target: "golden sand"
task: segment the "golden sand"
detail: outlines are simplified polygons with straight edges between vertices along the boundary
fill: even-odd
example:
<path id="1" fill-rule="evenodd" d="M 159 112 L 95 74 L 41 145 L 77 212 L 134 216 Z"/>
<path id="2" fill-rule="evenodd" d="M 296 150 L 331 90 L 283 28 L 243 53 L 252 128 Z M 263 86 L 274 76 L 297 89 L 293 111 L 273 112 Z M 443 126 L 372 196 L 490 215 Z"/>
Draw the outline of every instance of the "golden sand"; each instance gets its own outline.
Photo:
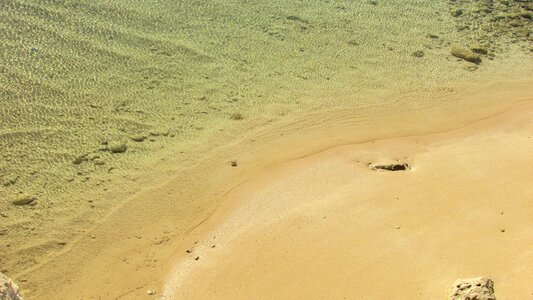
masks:
<path id="1" fill-rule="evenodd" d="M 457 104 L 464 100 L 462 108 L 382 116 L 364 121 L 354 117 L 354 111 L 333 111 L 305 116 L 302 120 L 259 129 L 244 135 L 238 141 L 215 149 L 195 166 L 129 198 L 98 225 L 82 235 L 61 255 L 53 257 L 23 275 L 32 286 L 48 288 L 30 291 L 35 299 L 47 299 L 61 295 L 60 299 L 145 299 L 149 290 L 170 298 L 251 298 L 326 296 L 366 296 L 373 298 L 397 295 L 393 298 L 408 299 L 414 295 L 445 295 L 456 277 L 490 276 L 496 279 L 497 295 L 525 295 L 525 280 L 531 261 L 527 248 L 531 241 L 528 229 L 532 211 L 526 205 L 532 191 L 529 187 L 531 158 L 531 80 L 491 83 L 447 98 Z M 398 172 L 376 171 L 369 168 L 368 163 L 394 163 L 398 161 L 412 166 L 409 170 Z M 470 108 L 477 100 L 492 104 L 476 110 Z M 237 161 L 237 167 L 232 167 L 230 161 Z"/>
<path id="2" fill-rule="evenodd" d="M 382 139 L 350 145 L 343 145 L 279 164 L 233 189 L 224 196 L 226 200 L 210 219 L 191 234 L 185 243 L 188 250 L 181 255 L 163 290 L 164 299 L 444 299 L 456 278 L 487 276 L 495 280 L 497 297 L 503 299 L 529 299 L 533 294 L 533 253 L 530 248 L 533 241 L 533 210 L 531 206 L 533 173 L 533 97 L 510 110 L 455 130 L 438 133 Z M 405 170 L 390 171 L 371 168 L 378 164 L 407 166 Z"/>
<path id="3" fill-rule="evenodd" d="M 160 297 L 168 278 L 191 245 L 191 240 L 223 224 L 240 202 L 236 193 L 281 164 L 335 150 L 341 145 L 355 145 L 407 136 L 427 136 L 456 129 L 515 107 L 520 101 L 529 99 L 532 74 L 530 16 L 523 11 L 531 4 L 511 1 L 492 4 L 481 1 L 263 1 L 177 1 L 105 0 L 55 1 L 13 0 L 0 6 L 0 270 L 19 283 L 27 299 L 133 299 L 150 297 L 145 291 L 154 289 Z M 479 54 L 483 62 L 475 64 L 453 56 L 450 51 L 454 47 Z M 406 156 L 417 157 L 421 149 L 405 145 Z M 397 147 L 386 143 L 382 146 L 392 151 Z M 405 174 L 417 174 L 419 165 Z M 269 190 L 267 180 L 258 189 Z M 246 241 L 237 239 L 228 249 Z"/>

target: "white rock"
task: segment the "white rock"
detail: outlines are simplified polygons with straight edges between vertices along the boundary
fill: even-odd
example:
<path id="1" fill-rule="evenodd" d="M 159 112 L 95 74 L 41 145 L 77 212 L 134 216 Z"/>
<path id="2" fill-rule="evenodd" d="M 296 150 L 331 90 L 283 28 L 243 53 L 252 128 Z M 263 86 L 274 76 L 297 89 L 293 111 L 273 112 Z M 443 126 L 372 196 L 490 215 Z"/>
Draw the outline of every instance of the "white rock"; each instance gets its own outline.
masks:
<path id="1" fill-rule="evenodd" d="M 478 278 L 466 279 L 462 279 L 456 280 L 452 289 L 448 297 L 448 300 L 470 300 L 474 299 L 479 300 L 495 300 L 496 298 L 494 294 L 494 283 L 491 279 L 487 278 L 480 277 Z"/>

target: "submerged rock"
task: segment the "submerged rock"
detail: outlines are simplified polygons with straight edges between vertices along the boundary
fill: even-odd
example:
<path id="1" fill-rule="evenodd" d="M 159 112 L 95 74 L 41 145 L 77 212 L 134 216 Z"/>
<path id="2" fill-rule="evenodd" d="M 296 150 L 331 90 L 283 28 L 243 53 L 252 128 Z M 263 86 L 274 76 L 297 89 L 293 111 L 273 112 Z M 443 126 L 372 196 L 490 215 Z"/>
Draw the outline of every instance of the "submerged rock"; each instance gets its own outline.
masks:
<path id="1" fill-rule="evenodd" d="M 238 113 L 233 113 L 230 117 L 230 119 L 235 120 L 240 120 L 244 119 L 244 116 L 242 114 Z"/>
<path id="2" fill-rule="evenodd" d="M 466 61 L 478 64 L 481 63 L 481 56 L 478 54 L 466 49 L 457 47 L 452 47 L 451 52 L 452 55 L 456 57 L 460 58 Z"/>
<path id="3" fill-rule="evenodd" d="M 0 273 L 0 300 L 23 300 L 23 298 L 21 297 L 19 289 L 17 285 L 10 279 L 6 276 L 4 274 Z"/>
<path id="4" fill-rule="evenodd" d="M 135 135 L 131 137 L 132 140 L 136 142 L 143 142 L 147 137 L 144 135 Z"/>
<path id="5" fill-rule="evenodd" d="M 126 151 L 127 150 L 127 146 L 125 143 L 118 141 L 112 141 L 108 143 L 107 148 L 107 149 L 113 153 L 122 153 Z"/>
<path id="6" fill-rule="evenodd" d="M 487 278 L 479 277 L 481 278 L 464 279 L 460 279 L 455 282 L 453 287 L 448 297 L 448 300 L 465 300 L 469 299 L 484 300 L 495 300 L 496 298 L 494 294 L 494 283 L 491 279 Z"/>
<path id="7" fill-rule="evenodd" d="M 426 54 L 423 51 L 419 50 L 414 52 L 413 51 L 412 56 L 420 58 L 424 56 Z"/>
<path id="8" fill-rule="evenodd" d="M 35 197 L 28 195 L 23 195 L 18 197 L 12 201 L 12 204 L 19 206 L 28 205 L 35 201 L 36 199 Z"/>
<path id="9" fill-rule="evenodd" d="M 486 55 L 488 54 L 488 50 L 486 46 L 481 44 L 474 44 L 470 46 L 470 50 L 471 50 L 476 53 L 484 55 Z"/>
<path id="10" fill-rule="evenodd" d="M 79 165 L 84 162 L 88 160 L 87 158 L 87 154 L 82 154 L 84 155 L 81 155 L 75 158 L 72 163 L 76 165 Z"/>

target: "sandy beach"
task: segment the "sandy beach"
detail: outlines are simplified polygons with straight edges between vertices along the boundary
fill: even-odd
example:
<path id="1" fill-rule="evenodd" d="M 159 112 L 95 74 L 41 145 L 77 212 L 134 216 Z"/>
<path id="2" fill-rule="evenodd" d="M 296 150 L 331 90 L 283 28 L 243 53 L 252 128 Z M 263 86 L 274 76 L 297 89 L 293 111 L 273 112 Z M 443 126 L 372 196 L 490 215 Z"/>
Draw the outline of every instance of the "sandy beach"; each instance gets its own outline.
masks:
<path id="1" fill-rule="evenodd" d="M 0 283 L 12 279 L 25 299 L 209 299 L 290 298 L 423 299 L 444 297 L 455 279 L 484 275 L 494 279 L 498 299 L 528 299 L 533 291 L 526 279 L 531 277 L 531 197 L 533 69 L 533 3 L 526 1 L 435 0 L 366 1 L 116 0 L 43 1 L 16 0 L 0 5 Z"/>
<path id="2" fill-rule="evenodd" d="M 307 116 L 300 121 L 281 124 L 274 128 L 260 129 L 243 136 L 240 141 L 220 148 L 187 173 L 175 175 L 130 197 L 101 222 L 69 246 L 68 250 L 20 276 L 35 286 L 48 286 L 45 290 L 30 291 L 35 299 L 96 299 L 170 299 L 329 298 L 406 298 L 445 297 L 454 280 L 461 277 L 489 276 L 495 280 L 498 297 L 527 299 L 531 292 L 528 286 L 533 258 L 528 248 L 533 238 L 530 228 L 532 213 L 529 203 L 533 192 L 530 186 L 531 170 L 533 96 L 530 80 L 494 83 L 458 93 L 448 100 L 469 99 L 454 110 L 404 114 L 353 122 L 353 112 L 341 111 Z M 393 171 L 372 169 L 381 164 L 408 164 L 407 170 Z M 477 110 L 471 110 L 477 101 L 493 104 Z"/>
<path id="3" fill-rule="evenodd" d="M 161 299 L 444 299 L 455 279 L 484 276 L 495 279 L 497 299 L 529 299 L 533 297 L 533 253 L 529 247 L 533 242 L 533 210 L 531 206 L 533 171 L 533 103 L 529 101 L 502 113 L 455 130 L 433 134 L 382 139 L 350 145 L 339 146 L 278 165 L 228 192 L 223 206 L 187 240 L 190 245 L 166 282 Z M 397 170 L 379 169 L 391 165 L 399 166 Z"/>

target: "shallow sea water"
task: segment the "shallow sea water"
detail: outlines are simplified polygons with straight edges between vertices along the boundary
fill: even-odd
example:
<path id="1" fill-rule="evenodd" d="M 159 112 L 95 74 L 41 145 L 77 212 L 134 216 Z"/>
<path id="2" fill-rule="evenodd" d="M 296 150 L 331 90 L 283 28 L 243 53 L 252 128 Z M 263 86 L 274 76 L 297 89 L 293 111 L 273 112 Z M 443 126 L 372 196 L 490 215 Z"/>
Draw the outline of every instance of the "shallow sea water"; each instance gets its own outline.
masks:
<path id="1" fill-rule="evenodd" d="M 498 1 L 432 1 L 414 0 L 392 1 L 244 1 L 166 0 L 90 1 L 12 0 L 0 2 L 0 227 L 2 233 L 0 263 L 5 272 L 17 275 L 17 270 L 32 267 L 62 247 L 54 241 L 67 239 L 101 219 L 116 203 L 103 200 L 93 205 L 92 190 L 106 191 L 112 185 L 133 191 L 131 179 L 164 155 L 182 155 L 184 164 L 193 163 L 200 154 L 187 152 L 193 149 L 209 149 L 211 144 L 223 144 L 241 133 L 282 120 L 298 119 L 310 112 L 348 108 L 354 110 L 379 107 L 386 114 L 399 105 L 413 111 L 444 105 L 441 95 L 454 86 L 512 75 L 519 77 L 531 70 L 531 3 Z M 481 43 L 490 51 L 479 66 L 451 56 L 450 48 L 456 44 L 464 48 Z M 129 148 L 124 154 L 105 152 L 106 142 L 123 141 Z M 31 207 L 12 206 L 12 199 L 26 193 L 36 198 Z M 133 141 L 132 137 L 144 137 L 142 142 Z M 79 156 L 84 158 L 80 164 L 73 163 Z"/>

